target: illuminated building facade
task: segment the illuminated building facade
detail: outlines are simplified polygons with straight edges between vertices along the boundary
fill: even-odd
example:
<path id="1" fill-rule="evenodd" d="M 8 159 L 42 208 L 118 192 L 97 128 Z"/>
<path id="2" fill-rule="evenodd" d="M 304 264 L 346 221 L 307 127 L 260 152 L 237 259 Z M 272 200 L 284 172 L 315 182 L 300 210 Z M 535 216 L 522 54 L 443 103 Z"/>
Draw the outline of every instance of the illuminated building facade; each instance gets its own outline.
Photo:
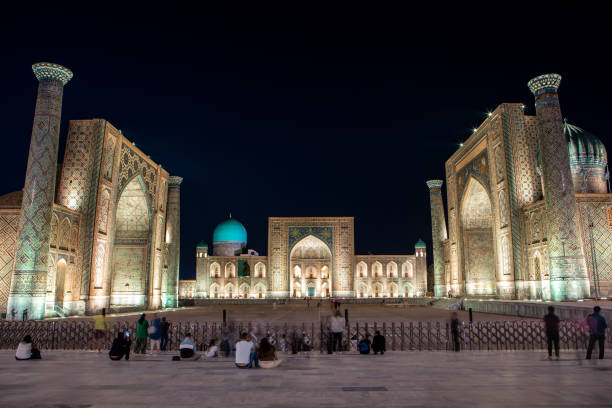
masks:
<path id="1" fill-rule="evenodd" d="M 325 297 L 344 298 L 389 298 L 423 296 L 427 287 L 426 264 L 426 247 L 422 240 L 416 243 L 414 255 L 354 255 L 354 219 L 350 217 L 283 218 L 271 217 L 268 222 L 268 256 L 262 256 L 246 247 L 247 234 L 243 224 L 231 218 L 221 223 L 214 229 L 212 254 L 207 244 L 201 243 L 196 247 L 197 273 L 196 280 L 180 280 L 180 297 L 187 299 L 215 299 L 240 298 L 244 299 Z"/>
<path id="2" fill-rule="evenodd" d="M 70 120 L 63 163 L 58 165 L 58 145 L 63 87 L 73 76 L 69 70 L 56 64 L 41 63 L 32 66 L 39 84 L 24 190 L 0 196 L 0 312 L 6 313 L 8 319 L 21 319 L 25 315 L 31 319 L 61 315 L 92 314 L 104 307 L 125 310 L 147 308 L 175 307 L 178 300 L 180 193 L 181 178 L 173 176 L 152 160 L 105 119 Z"/>
<path id="3" fill-rule="evenodd" d="M 535 96 L 536 116 L 525 115 L 522 104 L 505 103 L 498 106 L 446 163 L 446 181 L 448 220 L 447 230 L 441 191 L 443 180 L 429 180 L 434 256 L 435 294 L 442 297 L 448 294 L 497 297 L 511 299 L 536 299 L 569 300 L 612 295 L 612 196 L 609 192 L 606 149 L 598 138 L 579 128 L 563 122 L 557 92 L 561 79 L 556 73 L 533 78 L 527 85 Z"/>

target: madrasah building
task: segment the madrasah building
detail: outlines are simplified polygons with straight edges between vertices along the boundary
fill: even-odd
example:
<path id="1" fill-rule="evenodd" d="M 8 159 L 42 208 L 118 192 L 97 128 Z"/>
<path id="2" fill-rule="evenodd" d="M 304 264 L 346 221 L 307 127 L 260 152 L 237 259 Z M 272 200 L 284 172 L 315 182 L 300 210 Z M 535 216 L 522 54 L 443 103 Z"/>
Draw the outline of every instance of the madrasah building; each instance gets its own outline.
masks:
<path id="1" fill-rule="evenodd" d="M 426 245 L 421 239 L 414 245 L 415 253 L 408 255 L 356 255 L 354 249 L 354 217 L 326 217 L 292 218 L 270 217 L 268 221 L 268 256 L 261 256 L 255 251 L 247 248 L 247 232 L 242 223 L 231 217 L 214 228 L 211 250 L 205 242 L 198 244 L 195 252 L 197 269 L 196 280 L 180 280 L 180 298 L 192 300 L 196 303 L 200 299 L 246 299 L 283 298 L 390 298 L 424 296 L 427 288 Z"/>
<path id="2" fill-rule="evenodd" d="M 606 148 L 598 138 L 578 127 L 563 121 L 557 92 L 562 78 L 556 74 L 538 76 L 527 83 L 535 98 L 536 116 L 525 115 L 522 104 L 506 103 L 500 104 L 446 162 L 446 219 L 441 189 L 444 180 L 431 180 L 426 183 L 430 190 L 434 267 L 434 290 L 436 296 L 456 295 L 483 296 L 511 299 L 575 300 L 590 297 L 612 296 L 612 196 L 609 191 Z"/>
<path id="3" fill-rule="evenodd" d="M 57 64 L 37 63 L 32 68 L 39 82 L 24 189 L 0 196 L 0 312 L 10 319 L 37 319 L 48 317 L 99 313 L 101 307 L 116 310 L 152 309 L 177 306 L 180 238 L 180 186 L 182 178 L 171 175 L 104 119 L 70 120 L 63 163 L 58 164 L 59 129 L 64 85 L 74 76 L 70 70 Z"/>

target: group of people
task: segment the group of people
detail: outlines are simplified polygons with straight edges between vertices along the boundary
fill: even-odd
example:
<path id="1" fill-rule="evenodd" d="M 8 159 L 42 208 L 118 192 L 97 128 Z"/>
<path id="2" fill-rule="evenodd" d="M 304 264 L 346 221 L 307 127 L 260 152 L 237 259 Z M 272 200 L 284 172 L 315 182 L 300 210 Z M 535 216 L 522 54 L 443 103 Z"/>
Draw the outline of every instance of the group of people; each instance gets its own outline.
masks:
<path id="1" fill-rule="evenodd" d="M 587 316 L 583 326 L 583 332 L 588 334 L 589 338 L 586 355 L 586 359 L 590 361 L 595 344 L 598 343 L 599 355 L 599 359 L 604 359 L 605 341 L 605 332 L 607 328 L 607 323 L 604 317 L 600 314 L 601 310 L 600 306 L 595 306 L 592 313 Z M 559 351 L 560 335 L 559 337 L 560 325 L 560 319 L 554 312 L 554 306 L 549 306 L 547 315 L 543 318 L 547 341 L 548 359 L 552 359 L 553 348 L 554 346 L 555 356 L 558 361 L 560 355 Z"/>

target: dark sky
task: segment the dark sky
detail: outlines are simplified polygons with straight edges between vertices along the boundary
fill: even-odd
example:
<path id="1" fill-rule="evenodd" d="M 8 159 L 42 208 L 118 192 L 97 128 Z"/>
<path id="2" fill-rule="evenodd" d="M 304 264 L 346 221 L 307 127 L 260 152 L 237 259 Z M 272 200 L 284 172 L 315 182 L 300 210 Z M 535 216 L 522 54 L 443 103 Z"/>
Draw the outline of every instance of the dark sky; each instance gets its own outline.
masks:
<path id="1" fill-rule="evenodd" d="M 524 102 L 532 115 L 534 102 L 525 82 L 539 74 L 558 71 L 563 77 L 560 93 L 563 112 L 569 121 L 599 136 L 607 146 L 610 133 L 610 48 L 612 26 L 602 9 L 566 9 L 558 3 L 539 10 L 532 4 L 507 3 L 508 9 L 498 10 L 493 3 L 468 10 L 463 1 L 460 8 L 450 9 L 436 1 L 431 8 L 362 8 L 356 5 L 308 7 L 263 8 L 229 5 L 225 8 L 167 8 L 111 9 L 103 3 L 91 3 L 91 9 L 81 9 L 55 4 L 50 9 L 27 3 L 27 9 L 4 9 L 0 19 L 1 66 L 0 119 L 3 135 L 0 194 L 23 188 L 37 84 L 29 66 L 36 61 L 52 61 L 69 67 L 76 74 L 65 90 L 60 145 L 65 143 L 68 119 L 106 118 L 169 172 L 184 177 L 182 188 L 181 277 L 195 276 L 194 246 L 199 240 L 211 241 L 213 228 L 231 212 L 248 230 L 248 247 L 267 254 L 267 216 L 355 216 L 357 253 L 414 253 L 413 244 L 422 236 L 431 252 L 429 201 L 425 179 L 444 178 L 444 162 L 490 111 L 503 102 Z"/>

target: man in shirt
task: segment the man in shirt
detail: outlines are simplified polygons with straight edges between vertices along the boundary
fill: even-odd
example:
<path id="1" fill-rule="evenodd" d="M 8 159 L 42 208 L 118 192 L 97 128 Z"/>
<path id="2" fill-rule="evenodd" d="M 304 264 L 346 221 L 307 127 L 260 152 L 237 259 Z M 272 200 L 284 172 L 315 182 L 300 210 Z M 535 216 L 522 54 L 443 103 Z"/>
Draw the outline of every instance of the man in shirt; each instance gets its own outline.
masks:
<path id="1" fill-rule="evenodd" d="M 161 321 L 157 314 L 156 314 L 153 319 L 149 328 L 149 337 L 151 341 L 151 355 L 156 349 L 158 353 L 160 351 L 161 329 Z"/>
<path id="2" fill-rule="evenodd" d="M 601 308 L 598 306 L 594 306 L 594 313 L 590 314 L 587 318 L 587 322 L 589 326 L 590 336 L 587 352 L 586 359 L 591 359 L 592 352 L 596 341 L 598 342 L 599 352 L 599 359 L 604 359 L 605 337 L 605 331 L 607 327 L 606 321 L 604 317 L 600 315 Z"/>
<path id="3" fill-rule="evenodd" d="M 161 322 L 161 340 L 160 347 L 161 351 L 165 351 L 167 347 L 169 334 L 170 327 L 170 323 L 166 320 L 166 317 L 162 317 Z"/>
<path id="4" fill-rule="evenodd" d="M 105 308 L 103 308 L 100 315 L 96 315 L 94 318 L 94 337 L 96 345 L 98 352 L 102 352 L 101 351 L 109 326 L 107 319 L 105 315 Z"/>
<path id="5" fill-rule="evenodd" d="M 332 336 L 332 352 L 341 351 L 342 349 L 342 337 L 345 324 L 345 319 L 341 315 L 340 311 L 336 310 L 333 317 L 330 320 L 330 329 Z"/>
<path id="6" fill-rule="evenodd" d="M 549 313 L 543 318 L 544 321 L 547 340 L 548 352 L 548 360 L 552 359 L 552 349 L 554 344 L 555 351 L 555 355 L 557 360 L 559 359 L 559 329 L 560 319 L 554 313 L 554 307 L 549 305 L 548 309 Z"/>
<path id="7" fill-rule="evenodd" d="M 241 334 L 240 341 L 236 343 L 236 352 L 235 365 L 239 368 L 243 369 L 248 368 L 259 368 L 259 363 L 255 346 L 248 338 L 248 334 L 245 332 Z"/>

